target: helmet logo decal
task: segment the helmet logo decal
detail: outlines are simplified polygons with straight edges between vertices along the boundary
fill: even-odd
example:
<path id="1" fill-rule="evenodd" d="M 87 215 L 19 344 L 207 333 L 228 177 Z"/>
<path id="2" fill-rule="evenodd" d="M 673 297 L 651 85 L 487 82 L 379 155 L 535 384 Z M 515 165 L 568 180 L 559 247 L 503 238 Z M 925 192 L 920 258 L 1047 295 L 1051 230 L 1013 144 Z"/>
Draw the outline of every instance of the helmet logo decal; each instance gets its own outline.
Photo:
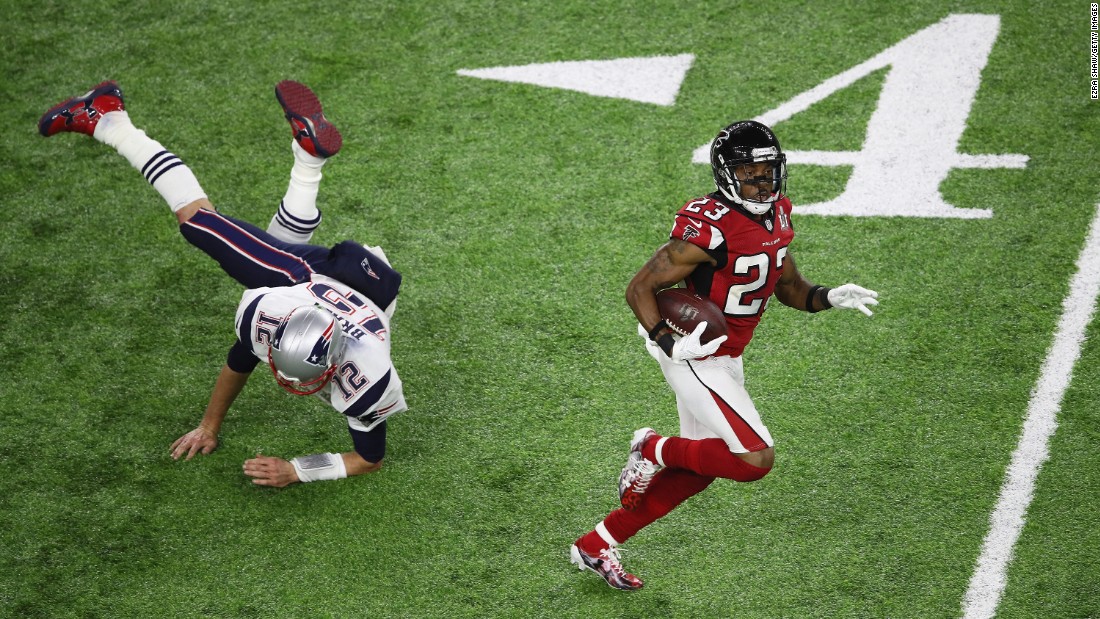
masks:
<path id="1" fill-rule="evenodd" d="M 730 136 L 730 132 L 728 128 L 726 128 L 719 132 L 718 136 L 715 139 L 712 148 L 715 149 L 720 148 L 724 143 Z M 720 162 L 724 164 L 724 160 L 722 158 L 720 154 L 718 155 Z"/>
<path id="2" fill-rule="evenodd" d="M 271 340 L 271 348 L 279 349 L 281 341 L 285 333 L 286 327 L 288 321 L 284 317 L 280 322 L 279 326 L 277 327 Z"/>
<path id="3" fill-rule="evenodd" d="M 327 363 L 333 330 L 333 325 L 329 325 L 329 328 L 319 337 L 306 361 L 311 364 L 320 367 L 327 367 Z"/>

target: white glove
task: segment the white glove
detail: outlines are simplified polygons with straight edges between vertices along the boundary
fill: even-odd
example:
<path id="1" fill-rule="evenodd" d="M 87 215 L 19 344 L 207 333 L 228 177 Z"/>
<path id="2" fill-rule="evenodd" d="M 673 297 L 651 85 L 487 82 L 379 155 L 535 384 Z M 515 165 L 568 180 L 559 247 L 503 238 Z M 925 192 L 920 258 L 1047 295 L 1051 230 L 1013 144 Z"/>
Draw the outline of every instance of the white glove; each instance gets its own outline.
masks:
<path id="1" fill-rule="evenodd" d="M 670 358 L 673 362 L 684 362 L 688 360 L 707 356 L 713 354 L 728 337 L 723 335 L 703 345 L 700 340 L 703 333 L 707 326 L 707 321 L 699 323 L 692 333 L 679 339 L 673 347 Z"/>
<path id="2" fill-rule="evenodd" d="M 877 305 L 878 293 L 872 290 L 866 289 L 854 284 L 848 283 L 830 290 L 827 294 L 827 300 L 834 307 L 859 310 L 868 316 L 872 316 L 873 312 L 865 306 L 870 305 Z"/>

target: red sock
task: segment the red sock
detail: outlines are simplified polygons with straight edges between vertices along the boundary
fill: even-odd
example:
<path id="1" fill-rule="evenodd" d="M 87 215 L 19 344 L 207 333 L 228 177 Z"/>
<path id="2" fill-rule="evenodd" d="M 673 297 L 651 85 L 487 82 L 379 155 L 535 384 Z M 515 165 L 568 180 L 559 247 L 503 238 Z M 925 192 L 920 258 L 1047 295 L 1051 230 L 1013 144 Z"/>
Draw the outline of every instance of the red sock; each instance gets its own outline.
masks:
<path id="1" fill-rule="evenodd" d="M 587 554 L 591 555 L 595 555 L 610 545 L 594 530 L 582 536 L 576 541 L 576 545 Z"/>
<path id="2" fill-rule="evenodd" d="M 714 438 L 693 440 L 676 437 L 668 437 L 662 448 L 662 458 L 666 466 L 675 469 L 685 469 L 706 477 L 719 477 L 742 482 L 750 482 L 763 478 L 771 468 L 762 468 L 751 465 L 729 451 L 727 444 L 722 439 Z M 646 447 L 652 442 L 654 451 L 657 440 L 649 440 Z M 651 459 L 653 463 L 657 461 L 655 456 Z"/>
<path id="3" fill-rule="evenodd" d="M 666 515 L 685 500 L 705 489 L 714 481 L 714 477 L 698 475 L 689 471 L 666 468 L 659 472 L 652 480 L 637 509 L 633 510 L 618 509 L 612 512 L 603 522 L 609 534 L 620 544 L 624 542 L 646 526 Z M 607 544 L 594 532 L 587 535 L 595 535 L 601 544 Z"/>
<path id="4" fill-rule="evenodd" d="M 642 444 L 641 453 L 643 457 L 651 462 L 656 463 L 658 462 L 656 455 L 656 446 L 661 437 L 657 435 L 653 435 Z"/>

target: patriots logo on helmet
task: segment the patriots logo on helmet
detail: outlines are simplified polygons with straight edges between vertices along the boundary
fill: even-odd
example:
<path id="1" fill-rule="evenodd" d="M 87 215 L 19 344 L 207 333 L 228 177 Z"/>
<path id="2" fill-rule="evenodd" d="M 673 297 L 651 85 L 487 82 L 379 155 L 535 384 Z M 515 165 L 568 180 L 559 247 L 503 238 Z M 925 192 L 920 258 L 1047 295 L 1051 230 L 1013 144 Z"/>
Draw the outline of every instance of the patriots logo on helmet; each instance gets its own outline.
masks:
<path id="1" fill-rule="evenodd" d="M 321 367 L 327 367 L 327 363 L 333 330 L 331 325 L 328 330 L 317 339 L 311 352 L 307 359 L 308 363 Z"/>

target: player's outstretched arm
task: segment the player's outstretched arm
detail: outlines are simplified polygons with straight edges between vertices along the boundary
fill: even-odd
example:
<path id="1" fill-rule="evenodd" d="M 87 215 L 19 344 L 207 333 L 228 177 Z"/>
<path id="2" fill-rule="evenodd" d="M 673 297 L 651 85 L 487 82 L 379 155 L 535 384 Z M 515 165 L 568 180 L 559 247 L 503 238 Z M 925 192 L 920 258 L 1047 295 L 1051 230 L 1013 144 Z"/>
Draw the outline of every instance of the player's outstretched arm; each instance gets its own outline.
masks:
<path id="1" fill-rule="evenodd" d="M 237 372 L 224 365 L 215 383 L 208 406 L 198 427 L 174 441 L 170 447 L 172 458 L 177 460 L 186 454 L 185 460 L 191 460 L 197 453 L 210 454 L 218 445 L 217 437 L 225 417 L 231 405 L 243 388 L 251 374 Z"/>
<path id="2" fill-rule="evenodd" d="M 252 479 L 253 484 L 280 488 L 299 482 L 342 479 L 346 477 L 371 473 L 381 468 L 382 462 L 369 462 L 357 453 L 353 451 L 340 454 L 329 453 L 298 457 L 290 461 L 281 458 L 259 455 L 244 462 L 243 472 Z"/>
<path id="3" fill-rule="evenodd" d="M 834 307 L 850 309 L 857 309 L 869 317 L 873 313 L 868 306 L 878 305 L 877 292 L 850 283 L 834 288 L 830 288 L 814 284 L 804 278 L 798 270 L 792 253 L 788 253 L 784 266 L 784 271 L 773 293 L 780 302 L 790 307 L 813 313 Z"/>
<path id="4" fill-rule="evenodd" d="M 794 258 L 793 252 L 789 251 L 783 263 L 783 272 L 774 291 L 774 296 L 783 304 L 796 309 L 811 312 L 821 311 L 826 308 L 816 296 L 809 294 L 814 285 L 801 274 Z"/>

